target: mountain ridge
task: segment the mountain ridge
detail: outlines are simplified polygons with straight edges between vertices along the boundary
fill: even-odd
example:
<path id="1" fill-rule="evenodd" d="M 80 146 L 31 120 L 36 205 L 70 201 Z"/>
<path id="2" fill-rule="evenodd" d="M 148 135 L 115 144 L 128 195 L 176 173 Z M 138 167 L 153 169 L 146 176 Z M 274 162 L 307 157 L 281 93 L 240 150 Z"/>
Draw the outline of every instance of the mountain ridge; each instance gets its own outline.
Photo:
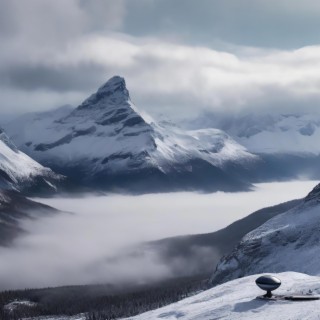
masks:
<path id="1" fill-rule="evenodd" d="M 249 167 L 248 163 L 255 163 L 259 158 L 251 154 L 222 131 L 214 129 L 193 131 L 187 131 L 162 123 L 158 123 L 143 116 L 132 102 L 124 78 L 116 76 L 110 79 L 80 105 L 69 113 L 65 113 L 62 117 L 53 117 L 55 121 L 50 121 L 49 117 L 44 116 L 42 120 L 36 120 L 31 118 L 27 121 L 15 120 L 7 125 L 6 129 L 14 140 L 22 150 L 43 164 L 50 167 L 55 171 L 75 179 L 77 183 L 110 190 L 125 190 L 131 192 L 148 192 L 183 190 L 208 190 L 212 191 L 221 190 L 226 191 L 245 190 L 250 188 L 250 183 L 237 175 L 229 174 L 224 167 L 228 164 L 241 168 Z"/>
<path id="2" fill-rule="evenodd" d="M 26 193 L 41 192 L 54 192 L 57 190 L 57 186 L 63 179 L 63 177 L 54 173 L 51 169 L 44 167 L 34 160 L 19 150 L 16 146 L 3 130 L 0 127 L 0 185 L 1 189 L 21 191 Z"/>
<path id="3" fill-rule="evenodd" d="M 282 272 L 287 270 L 306 273 L 312 275 L 319 274 L 319 248 L 320 238 L 319 234 L 320 214 L 320 210 L 319 206 L 320 202 L 320 183 L 304 198 L 304 201 L 296 207 L 273 218 L 254 230 L 245 235 L 235 247 L 232 252 L 221 259 L 212 276 L 211 281 L 214 285 L 228 281 L 237 278 L 257 273 L 268 272 Z"/>

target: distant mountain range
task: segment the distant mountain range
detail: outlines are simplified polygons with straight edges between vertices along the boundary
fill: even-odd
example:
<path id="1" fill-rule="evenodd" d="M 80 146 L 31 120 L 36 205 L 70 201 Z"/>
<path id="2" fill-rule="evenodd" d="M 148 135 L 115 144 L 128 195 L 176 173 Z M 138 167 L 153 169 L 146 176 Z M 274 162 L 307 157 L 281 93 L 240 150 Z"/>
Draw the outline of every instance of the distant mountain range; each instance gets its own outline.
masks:
<path id="1" fill-rule="evenodd" d="M 244 146 L 251 152 L 257 154 L 273 154 L 277 153 L 284 154 L 309 154 L 320 155 L 320 145 L 316 143 L 320 138 L 320 114 L 278 114 L 274 113 L 270 114 L 260 113 L 256 112 L 239 114 L 226 113 L 222 114 L 211 112 L 207 112 L 190 121 L 184 122 L 185 126 L 191 128 L 218 128 L 226 132 Z"/>
<path id="2" fill-rule="evenodd" d="M 320 138 L 320 114 L 306 114 L 302 112 L 299 114 L 277 114 L 274 112 L 270 114 L 255 112 L 251 113 L 223 113 L 206 112 L 191 121 L 184 121 L 181 125 L 189 129 L 208 128 L 217 128 L 225 132 L 241 145 L 245 147 L 249 152 L 258 156 L 262 161 L 258 167 L 250 177 L 252 182 L 278 180 L 298 178 L 309 179 L 320 179 L 320 146 L 318 142 Z"/>
<path id="3" fill-rule="evenodd" d="M 157 123 L 147 116 L 141 114 L 131 100 L 123 78 L 116 76 L 108 81 L 78 107 L 72 110 L 67 106 L 51 112 L 30 114 L 21 117 L 6 125 L 5 129 L 20 149 L 42 164 L 67 177 L 77 184 L 105 190 L 137 192 L 151 192 L 181 190 L 204 190 L 211 191 L 220 190 L 229 191 L 244 190 L 250 188 L 250 182 L 234 172 L 248 171 L 259 159 L 221 130 L 212 129 L 185 131 L 168 122 Z M 229 168 L 234 170 L 229 174 Z"/>
<path id="4" fill-rule="evenodd" d="M 186 122 L 180 127 L 168 121 L 157 122 L 149 116 L 139 111 L 132 101 L 124 79 L 115 75 L 103 85 L 77 108 L 66 106 L 47 112 L 26 114 L 4 125 L 6 131 L 11 140 L 20 150 L 39 163 L 68 178 L 65 182 L 80 190 L 105 190 L 117 192 L 143 193 L 148 192 L 167 192 L 181 190 L 218 191 L 231 191 L 248 190 L 252 183 L 293 179 L 295 178 L 314 179 L 320 178 L 320 148 L 317 142 L 320 137 L 320 116 L 312 115 L 258 115 L 254 114 L 238 115 L 206 113 L 192 121 Z"/>

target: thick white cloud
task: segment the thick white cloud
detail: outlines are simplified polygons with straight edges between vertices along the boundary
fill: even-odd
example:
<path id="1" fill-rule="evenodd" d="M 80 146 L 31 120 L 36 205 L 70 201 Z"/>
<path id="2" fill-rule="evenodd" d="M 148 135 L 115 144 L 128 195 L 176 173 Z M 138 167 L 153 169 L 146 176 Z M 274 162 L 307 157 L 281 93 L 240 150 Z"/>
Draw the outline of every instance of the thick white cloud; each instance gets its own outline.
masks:
<path id="1" fill-rule="evenodd" d="M 55 198 L 38 200 L 57 208 L 72 213 L 60 214 L 35 220 L 24 220 L 22 226 L 28 233 L 18 238 L 11 247 L 0 247 L 1 262 L 0 267 L 0 290 L 29 287 L 42 287 L 74 284 L 143 282 L 147 283 L 172 276 L 175 266 L 164 261 L 161 254 L 156 248 L 142 254 L 134 250 L 138 248 L 140 243 L 178 235 L 213 232 L 252 212 L 261 208 L 304 196 L 315 186 L 315 180 L 294 182 L 259 184 L 254 192 L 245 192 L 235 195 L 231 193 L 198 194 L 194 193 L 178 193 L 135 196 L 111 195 L 104 197 L 91 196 L 78 198 Z M 215 254 L 210 251 L 202 251 L 198 253 L 199 257 Z M 176 259 L 175 264 L 185 264 L 187 261 Z M 192 263 L 188 262 L 184 268 L 188 269 Z"/>
<path id="2" fill-rule="evenodd" d="M 247 109 L 263 110 L 298 111 L 305 109 L 317 110 L 320 96 L 319 91 L 320 76 L 317 71 L 320 63 L 320 46 L 315 45 L 294 50 L 281 50 L 236 46 L 229 46 L 230 52 L 225 52 L 204 46 L 197 46 L 181 42 L 181 38 L 161 36 L 155 34 L 147 36 L 130 36 L 126 32 L 126 21 L 135 15 L 128 10 L 135 3 L 140 7 L 142 3 L 123 1 L 106 1 L 98 0 L 90 2 L 77 0 L 64 1 L 30 0 L 28 6 L 20 1 L 14 0 L 8 2 L 0 1 L 1 21 L 2 32 L 0 36 L 2 41 L 2 49 L 0 53 L 0 92 L 1 98 L 0 113 L 4 114 L 37 110 L 43 110 L 68 103 L 74 105 L 78 104 L 111 76 L 118 74 L 125 77 L 133 100 L 139 108 L 151 113 L 162 113 L 171 117 L 193 115 L 205 109 L 232 112 Z M 299 10 L 306 15 L 312 15 L 312 9 L 318 4 L 311 1 L 305 9 L 298 2 L 291 8 L 286 0 L 282 0 L 281 4 L 258 4 L 269 13 L 278 7 L 294 16 Z M 153 1 L 144 7 L 147 11 L 158 6 L 159 2 Z M 202 1 L 201 10 L 209 6 L 209 2 Z M 241 0 L 248 6 L 250 1 Z"/>
<path id="3" fill-rule="evenodd" d="M 316 109 L 319 98 L 319 89 L 320 75 L 317 71 L 320 64 L 320 46 L 307 47 L 291 51 L 241 51 L 237 54 L 222 52 L 203 47 L 194 47 L 176 44 L 148 38 L 139 39 L 115 33 L 110 33 L 106 36 L 90 35 L 76 39 L 58 51 L 49 53 L 45 50 L 34 53 L 33 48 L 26 50 L 19 57 L 13 57 L 5 50 L 0 54 L 5 62 L 1 67 L 6 76 L 2 78 L 2 91 L 8 107 L 16 109 L 23 107 L 20 101 L 25 100 L 24 106 L 35 106 L 39 109 L 67 103 L 77 104 L 111 76 L 117 74 L 125 76 L 133 99 L 139 107 L 152 113 L 159 111 L 171 115 L 199 112 L 204 109 L 236 111 L 248 108 L 283 108 L 296 111 L 307 107 Z"/>

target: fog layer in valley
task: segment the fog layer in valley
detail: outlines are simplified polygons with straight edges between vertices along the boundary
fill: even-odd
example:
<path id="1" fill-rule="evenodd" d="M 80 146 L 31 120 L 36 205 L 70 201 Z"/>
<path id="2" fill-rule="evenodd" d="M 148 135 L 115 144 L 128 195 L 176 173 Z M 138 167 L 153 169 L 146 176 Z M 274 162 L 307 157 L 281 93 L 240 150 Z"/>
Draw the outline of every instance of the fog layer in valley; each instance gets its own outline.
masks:
<path id="1" fill-rule="evenodd" d="M 150 251 L 142 255 L 132 253 L 139 243 L 177 235 L 203 233 L 215 231 L 242 217 L 258 209 L 293 199 L 303 197 L 316 185 L 316 181 L 299 181 L 282 183 L 258 184 L 254 192 L 240 193 L 222 193 L 208 194 L 186 193 L 157 194 L 137 196 L 110 195 L 104 196 L 90 196 L 71 198 L 35 199 L 61 210 L 71 212 L 36 220 L 23 221 L 23 226 L 29 233 L 17 239 L 12 247 L 0 249 L 1 262 L 0 267 L 0 289 L 6 289 L 96 283 L 111 283 L 116 284 L 132 282 L 143 283 L 168 278 L 172 275 L 169 267 L 159 259 L 157 252 Z"/>

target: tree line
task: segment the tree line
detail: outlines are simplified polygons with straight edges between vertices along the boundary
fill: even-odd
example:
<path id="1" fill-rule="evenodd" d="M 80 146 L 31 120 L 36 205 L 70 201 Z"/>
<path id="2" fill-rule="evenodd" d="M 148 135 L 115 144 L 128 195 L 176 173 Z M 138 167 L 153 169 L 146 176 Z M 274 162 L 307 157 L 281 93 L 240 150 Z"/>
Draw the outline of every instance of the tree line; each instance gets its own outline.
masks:
<path id="1" fill-rule="evenodd" d="M 202 275 L 175 279 L 165 281 L 155 284 L 135 286 L 127 288 L 116 288 L 107 285 L 85 286 L 77 286 L 41 289 L 32 289 L 12 291 L 5 291 L 0 293 L 0 320 L 18 320 L 24 318 L 33 318 L 41 316 L 63 315 L 70 316 L 83 313 L 87 320 L 109 320 L 132 316 L 173 303 L 207 288 L 207 275 Z M 7 304 L 14 301 L 29 301 L 35 303 L 35 306 L 19 305 L 12 310 L 8 310 Z"/>

